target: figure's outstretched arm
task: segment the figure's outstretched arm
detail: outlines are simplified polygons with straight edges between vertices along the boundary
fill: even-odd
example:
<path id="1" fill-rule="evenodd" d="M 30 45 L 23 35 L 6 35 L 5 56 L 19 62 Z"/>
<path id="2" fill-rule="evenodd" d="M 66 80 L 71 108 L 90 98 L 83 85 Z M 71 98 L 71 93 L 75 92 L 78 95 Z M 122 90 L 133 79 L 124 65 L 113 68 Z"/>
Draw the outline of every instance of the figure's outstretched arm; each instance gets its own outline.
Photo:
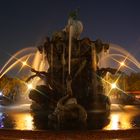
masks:
<path id="1" fill-rule="evenodd" d="M 31 76 L 24 82 L 28 82 L 27 83 L 32 79 L 33 79 L 39 75 L 36 74 Z"/>
<path id="2" fill-rule="evenodd" d="M 29 77 L 26 81 L 27 82 L 28 82 L 32 79 L 36 77 L 38 77 L 42 79 L 42 76 L 48 77 L 48 73 L 44 71 L 36 71 L 36 70 L 32 68 L 31 71 L 35 73 L 35 74 Z"/>
<path id="3" fill-rule="evenodd" d="M 123 72 L 119 71 L 118 70 L 118 69 L 111 68 L 107 67 L 109 68 L 102 68 L 97 70 L 97 74 L 102 77 L 104 77 L 106 74 L 108 72 L 112 74 L 119 73 L 121 74 Z"/>
<path id="4" fill-rule="evenodd" d="M 31 71 L 35 73 L 39 76 L 39 75 L 43 75 L 47 77 L 48 75 L 49 74 L 45 71 L 38 71 L 32 68 Z"/>

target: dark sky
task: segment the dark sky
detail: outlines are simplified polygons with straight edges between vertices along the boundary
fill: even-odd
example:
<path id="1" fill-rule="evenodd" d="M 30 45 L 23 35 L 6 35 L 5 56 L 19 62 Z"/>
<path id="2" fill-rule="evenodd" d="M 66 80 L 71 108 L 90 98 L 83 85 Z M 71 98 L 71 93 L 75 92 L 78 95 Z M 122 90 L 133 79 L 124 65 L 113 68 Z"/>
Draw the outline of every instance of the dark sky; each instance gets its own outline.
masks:
<path id="1" fill-rule="evenodd" d="M 1 0 L 0 3 L 0 53 L 1 51 L 0 58 L 0 66 L 4 64 L 9 57 L 6 53 L 10 53 L 12 54 L 17 51 L 25 47 L 36 45 L 41 40 L 46 36 L 50 36 L 53 31 L 59 30 L 64 28 L 67 23 L 67 19 L 70 12 L 78 8 L 79 8 L 79 17 L 82 22 L 84 26 L 84 30 L 82 34 L 82 38 L 83 37 L 87 36 L 93 40 L 96 40 L 98 37 L 104 41 L 114 43 L 120 45 L 134 54 L 140 61 L 140 4 L 139 0 Z"/>

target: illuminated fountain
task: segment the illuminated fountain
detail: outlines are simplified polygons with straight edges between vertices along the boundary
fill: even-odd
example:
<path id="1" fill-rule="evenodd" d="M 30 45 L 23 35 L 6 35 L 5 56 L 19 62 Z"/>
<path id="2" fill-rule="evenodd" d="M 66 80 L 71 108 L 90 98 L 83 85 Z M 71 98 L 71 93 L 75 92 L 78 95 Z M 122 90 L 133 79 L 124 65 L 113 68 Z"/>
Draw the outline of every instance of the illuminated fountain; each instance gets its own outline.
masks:
<path id="1" fill-rule="evenodd" d="M 87 125 L 91 129 L 95 121 L 93 116 L 97 115 L 101 116 L 108 117 L 110 109 L 110 103 L 109 99 L 105 94 L 105 93 L 102 81 L 107 72 L 114 74 L 118 71 L 109 67 L 104 68 L 99 65 L 100 58 L 100 54 L 106 53 L 109 48 L 108 44 L 104 43 L 100 40 L 93 41 L 88 38 L 79 39 L 82 31 L 83 27 L 82 23 L 78 20 L 74 13 L 69 19 L 67 25 L 64 30 L 58 31 L 53 34 L 51 38 L 47 37 L 44 42 L 39 46 L 36 58 L 34 62 L 34 67 L 30 70 L 35 74 L 28 78 L 26 82 L 39 81 L 34 79 L 35 77 L 39 77 L 43 82 L 32 89 L 29 94 L 29 97 L 32 101 L 31 109 L 36 112 L 41 110 L 45 110 L 48 114 L 49 123 L 54 127 L 56 126 L 68 128 L 71 127 L 75 129 L 77 125 L 82 127 Z"/>
<path id="2" fill-rule="evenodd" d="M 140 68 L 139 62 L 131 55 L 126 51 L 121 48 L 111 45 L 104 43 L 100 40 L 93 41 L 88 38 L 84 38 L 80 39 L 80 34 L 82 33 L 83 27 L 82 23 L 77 18 L 74 12 L 69 18 L 67 26 L 62 30 L 53 33 L 51 38 L 46 37 L 44 42 L 36 47 L 26 48 L 18 52 L 12 56 L 0 71 L 0 78 L 2 78 L 7 72 L 20 63 L 22 65 L 18 73 L 25 67 L 31 69 L 31 73 L 25 75 L 30 77 L 26 79 L 26 82 L 20 79 L 21 81 L 26 87 L 27 96 L 31 99 L 31 108 L 35 115 L 39 112 L 45 112 L 48 124 L 52 128 L 68 129 L 71 128 L 93 128 L 95 122 L 103 123 L 108 118 L 110 110 L 110 102 L 109 97 L 112 90 L 117 89 L 125 93 L 122 89 L 117 86 L 117 84 L 121 74 L 122 67 L 126 67 L 131 70 L 133 70 L 131 67 L 127 66 L 126 61 L 130 61 L 131 62 Z M 118 69 L 110 68 L 109 63 L 107 59 L 110 59 L 119 64 Z M 109 81 L 109 74 L 118 75 L 116 79 L 112 82 Z M 110 53 L 109 51 L 114 50 L 118 53 Z M 120 57 L 122 61 L 118 60 L 117 57 Z"/>
<path id="3" fill-rule="evenodd" d="M 11 57 L 5 64 L 1 69 L 0 72 L 1 85 L 0 88 L 0 104 L 3 105 L 9 105 L 17 103 L 21 103 L 24 99 L 25 97 L 28 101 L 27 95 L 28 97 L 27 84 L 23 81 L 26 77 L 24 76 L 29 76 L 31 74 L 26 69 L 26 75 L 24 73 L 23 77 L 25 77 L 25 78 L 19 78 L 20 72 L 22 71 L 23 67 L 26 67 L 30 69 L 31 67 L 29 60 L 30 59 L 32 59 L 37 49 L 34 47 L 27 47 L 29 48 L 25 48 L 17 52 L 13 55 Z M 10 77 L 6 75 L 6 74 L 13 69 L 15 77 Z M 19 67 L 19 66 L 21 66 L 20 70 Z"/>
<path id="4" fill-rule="evenodd" d="M 114 96 L 112 100 L 111 98 L 111 103 L 115 103 L 123 105 L 129 105 L 140 104 L 140 101 L 135 98 L 133 95 L 126 91 L 125 86 L 127 84 L 125 81 L 126 77 L 130 77 L 127 75 L 130 75 L 131 71 L 133 73 L 137 73 L 140 67 L 140 64 L 138 60 L 131 54 L 126 50 L 118 45 L 112 44 L 110 42 L 110 45 L 109 54 L 104 56 L 101 61 L 111 61 L 107 64 L 109 64 L 109 66 L 113 66 L 118 67 L 114 77 L 115 81 L 110 78 L 110 80 L 109 81 L 109 77 L 113 77 L 107 74 L 103 80 L 104 86 L 107 92 L 107 96 L 111 96 L 112 99 L 112 95 Z"/>

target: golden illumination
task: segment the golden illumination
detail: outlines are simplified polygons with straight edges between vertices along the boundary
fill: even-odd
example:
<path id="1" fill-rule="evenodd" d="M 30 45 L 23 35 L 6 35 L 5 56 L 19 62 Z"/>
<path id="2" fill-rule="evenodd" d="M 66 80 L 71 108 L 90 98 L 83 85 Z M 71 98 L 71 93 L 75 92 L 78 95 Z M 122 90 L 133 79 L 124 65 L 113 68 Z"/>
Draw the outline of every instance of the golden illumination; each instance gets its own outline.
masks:
<path id="1" fill-rule="evenodd" d="M 31 66 L 27 65 L 27 62 L 30 56 L 31 56 L 31 54 L 30 55 L 26 55 L 18 59 L 18 58 L 15 58 L 17 60 L 6 69 L 5 69 L 6 67 L 10 63 L 8 62 L 4 65 L 4 67 L 0 70 L 0 78 L 3 77 L 3 75 L 4 75 L 14 67 L 20 62 L 23 64 L 23 62 L 25 63 L 26 62 L 26 66 L 27 66 L 31 68 Z M 22 61 L 23 59 L 27 58 L 26 61 Z M 19 71 L 19 73 L 23 67 L 23 65 Z M 32 54 L 33 55 L 33 54 Z M 5 70 L 4 69 L 5 69 Z"/>
<path id="2" fill-rule="evenodd" d="M 27 65 L 26 61 L 25 61 L 21 63 L 23 64 L 23 66 Z"/>
<path id="3" fill-rule="evenodd" d="M 102 81 L 110 85 L 111 88 L 110 89 L 108 93 L 107 92 L 107 96 L 109 96 L 113 88 L 114 90 L 114 88 L 126 94 L 126 92 L 118 87 L 117 84 L 121 75 L 119 75 L 117 79 L 116 79 L 114 83 L 110 83 L 109 81 L 104 79 L 105 78 L 100 77 L 98 78 L 101 78 Z"/>
<path id="4" fill-rule="evenodd" d="M 114 130 L 118 130 L 119 128 L 119 123 L 120 125 L 119 121 L 120 117 L 119 119 L 119 115 L 115 114 L 113 114 L 112 117 L 112 129 Z"/>
<path id="5" fill-rule="evenodd" d="M 130 106 L 128 105 L 124 107 L 123 106 L 123 110 L 122 112 L 122 108 L 121 108 L 117 105 L 111 105 L 111 110 L 110 121 L 109 126 L 108 124 L 105 128 L 104 126 L 104 130 L 112 130 L 125 129 L 129 129 L 134 127 L 134 124 L 132 122 L 133 118 L 139 114 L 139 109 L 135 107 L 130 105 Z M 128 116 L 128 114 L 129 110 L 131 113 L 130 112 Z"/>
<path id="6" fill-rule="evenodd" d="M 121 62 L 120 63 L 117 59 L 116 62 L 118 62 L 120 64 L 119 68 L 118 68 L 116 73 L 120 70 L 122 66 L 129 67 L 125 65 L 125 61 L 127 60 L 127 55 L 124 60 Z"/>
<path id="7" fill-rule="evenodd" d="M 31 90 L 29 89 L 33 89 L 33 85 L 30 83 L 31 84 L 27 84 L 28 89 Z"/>
<path id="8" fill-rule="evenodd" d="M 33 130 L 34 129 L 33 122 L 33 117 L 28 113 L 23 113 L 25 114 L 20 113 L 16 113 L 18 114 L 14 115 L 15 119 L 15 128 L 21 130 Z"/>
<path id="9" fill-rule="evenodd" d="M 111 58 L 116 62 L 120 64 L 120 65 L 116 72 L 117 73 L 121 68 L 122 67 L 128 68 L 129 69 L 135 72 L 136 72 L 134 69 L 126 65 L 126 63 L 125 63 L 127 59 L 129 60 L 128 56 L 126 56 L 124 60 L 121 62 L 114 58 Z M 131 59 L 130 58 L 130 60 L 131 60 Z"/>
<path id="10" fill-rule="evenodd" d="M 124 61 L 120 63 L 121 66 L 125 66 L 125 65 Z"/>
<path id="11" fill-rule="evenodd" d="M 0 75 L 4 70 L 8 65 L 9 65 L 12 60 L 16 59 L 17 61 L 15 63 L 19 62 L 19 61 L 26 56 L 29 56 L 29 54 L 22 57 L 22 58 L 18 59 L 17 56 L 24 52 L 31 50 L 34 50 L 34 47 L 29 47 L 31 48 L 27 47 L 29 48 L 24 48 L 13 55 L 8 54 L 11 56 L 11 57 L 0 70 Z M 5 73 L 4 71 L 4 73 L 3 76 Z M 14 65 L 13 63 L 12 65 Z M 2 77 L 1 75 L 0 77 Z"/>
<path id="12" fill-rule="evenodd" d="M 27 64 L 29 57 L 30 59 L 30 54 L 25 61 L 21 61 L 22 65 L 22 66 L 19 71 L 20 72 L 23 68 L 25 66 L 31 67 Z"/>
<path id="13" fill-rule="evenodd" d="M 118 130 L 121 126 L 122 125 L 121 122 L 121 116 L 119 114 L 115 113 L 113 113 L 113 115 L 112 113 L 110 117 L 111 121 L 110 124 L 103 129 L 110 130 Z"/>
<path id="14" fill-rule="evenodd" d="M 117 87 L 116 83 L 112 83 L 111 86 L 112 89 L 118 88 Z"/>

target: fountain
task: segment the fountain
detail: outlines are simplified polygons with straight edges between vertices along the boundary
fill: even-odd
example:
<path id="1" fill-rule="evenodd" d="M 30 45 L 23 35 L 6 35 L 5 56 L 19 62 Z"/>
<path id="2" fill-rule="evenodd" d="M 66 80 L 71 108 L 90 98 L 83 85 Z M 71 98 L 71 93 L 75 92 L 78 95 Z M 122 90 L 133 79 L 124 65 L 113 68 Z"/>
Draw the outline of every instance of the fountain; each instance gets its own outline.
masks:
<path id="1" fill-rule="evenodd" d="M 86 128 L 84 127 L 92 128 L 94 123 L 94 116 L 98 115 L 101 116 L 108 117 L 110 109 L 110 102 L 109 98 L 105 94 L 102 79 L 106 74 L 108 72 L 115 74 L 118 70 L 111 68 L 105 68 L 99 67 L 99 61 L 101 53 L 105 53 L 109 48 L 109 44 L 104 43 L 100 40 L 93 41 L 88 38 L 79 39 L 81 33 L 83 29 L 83 25 L 77 18 L 76 14 L 74 12 L 69 18 L 67 26 L 63 30 L 53 33 L 52 38 L 46 37 L 45 41 L 41 45 L 37 47 L 38 49 L 37 55 L 40 55 L 41 61 L 37 62 L 40 59 L 35 59 L 34 66 L 31 70 L 34 74 L 28 78 L 26 82 L 35 81 L 37 85 L 38 79 L 34 80 L 36 76 L 43 80 L 43 85 L 38 85 L 29 92 L 29 97 L 32 101 L 31 109 L 35 112 L 42 110 L 48 113 L 48 119 L 50 126 L 54 128 L 58 127 L 62 129 L 73 128 L 77 128 L 77 126 L 81 128 Z"/>
<path id="2" fill-rule="evenodd" d="M 59 31 L 54 32 L 51 37 L 46 37 L 42 43 L 35 47 L 31 47 L 23 49 L 16 53 L 11 57 L 0 71 L 0 78 L 4 77 L 6 73 L 19 63 L 23 64 L 19 71 L 20 72 L 24 66 L 31 70 L 29 76 L 26 72 L 26 81 L 19 79 L 26 87 L 27 91 L 26 96 L 30 97 L 31 103 L 30 107 L 33 113 L 34 124 L 35 123 L 39 129 L 40 122 L 45 122 L 44 127 L 46 130 L 46 126 L 51 129 L 88 129 L 101 128 L 108 123 L 108 119 L 110 112 L 110 105 L 111 105 L 109 97 L 112 89 L 116 88 L 125 93 L 126 92 L 116 86 L 121 74 L 123 74 L 120 69 L 123 65 L 130 69 L 134 71 L 135 70 L 123 63 L 127 60 L 131 62 L 139 68 L 140 68 L 139 62 L 129 53 L 125 50 L 119 47 L 112 44 L 108 44 L 103 42 L 99 39 L 93 41 L 89 38 L 80 38 L 83 28 L 82 22 L 78 20 L 77 15 L 74 11 L 68 19 L 68 23 L 64 29 Z M 108 65 L 108 58 L 116 62 L 120 65 L 118 69 L 112 68 Z M 11 105 L 11 100 L 6 96 L 2 96 L 0 99 L 4 100 L 3 104 Z M 114 83 L 110 83 L 108 79 L 110 74 L 115 75 L 117 78 Z M 120 63 L 116 57 L 119 57 L 124 60 Z M 22 92 L 26 92 L 24 89 Z M 108 51 L 113 51 L 111 53 Z M 31 119 L 31 116 L 28 118 Z"/>

